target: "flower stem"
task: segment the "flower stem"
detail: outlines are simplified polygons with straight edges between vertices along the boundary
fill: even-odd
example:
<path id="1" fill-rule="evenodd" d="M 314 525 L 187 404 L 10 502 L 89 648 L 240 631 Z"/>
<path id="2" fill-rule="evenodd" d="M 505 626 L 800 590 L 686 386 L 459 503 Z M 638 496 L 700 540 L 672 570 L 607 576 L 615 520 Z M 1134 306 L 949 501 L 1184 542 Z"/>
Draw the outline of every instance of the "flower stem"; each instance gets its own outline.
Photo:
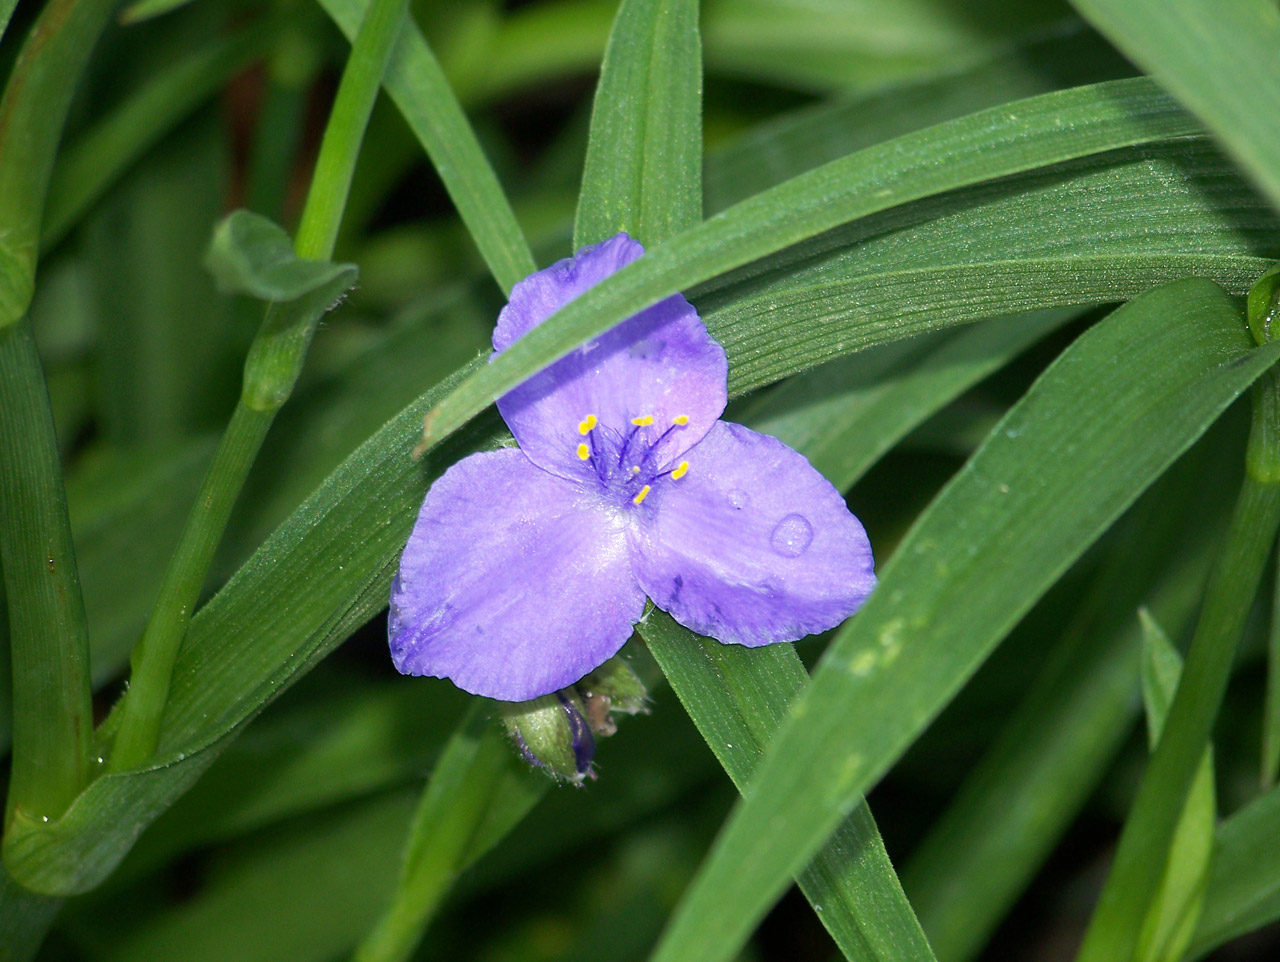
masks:
<path id="1" fill-rule="evenodd" d="M 305 329 L 281 332 L 278 321 L 280 306 L 270 305 L 251 351 L 243 391 L 185 527 L 142 638 L 133 653 L 131 681 L 111 759 L 112 770 L 134 768 L 147 762 L 156 752 L 173 669 L 196 602 L 233 507 L 275 415 L 290 394 L 318 318 L 300 314 L 295 323 Z M 373 0 L 354 42 L 328 122 L 294 246 L 299 257 L 327 260 L 331 257 L 363 136 L 407 5 L 407 0 Z"/>
<path id="2" fill-rule="evenodd" d="M 1174 832 L 1223 699 L 1238 644 L 1280 523 L 1280 432 L 1276 428 L 1277 374 L 1268 371 L 1256 387 L 1245 476 L 1223 547 L 1208 582 L 1201 613 L 1186 659 L 1184 670 L 1161 739 L 1144 775 L 1123 831 L 1116 855 L 1078 957 L 1078 962 L 1129 962 L 1144 922 L 1158 892 Z"/>

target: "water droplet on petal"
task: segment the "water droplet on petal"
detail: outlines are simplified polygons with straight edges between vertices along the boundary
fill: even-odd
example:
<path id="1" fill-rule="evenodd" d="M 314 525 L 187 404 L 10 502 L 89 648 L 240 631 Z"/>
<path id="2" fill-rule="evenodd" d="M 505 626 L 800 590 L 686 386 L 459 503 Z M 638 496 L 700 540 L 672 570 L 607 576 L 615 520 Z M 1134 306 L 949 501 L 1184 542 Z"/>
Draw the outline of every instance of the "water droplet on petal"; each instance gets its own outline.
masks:
<path id="1" fill-rule="evenodd" d="M 813 528 L 809 521 L 801 514 L 791 513 L 782 518 L 773 529 L 770 540 L 771 547 L 776 553 L 785 557 L 797 557 L 805 552 L 813 541 Z"/>

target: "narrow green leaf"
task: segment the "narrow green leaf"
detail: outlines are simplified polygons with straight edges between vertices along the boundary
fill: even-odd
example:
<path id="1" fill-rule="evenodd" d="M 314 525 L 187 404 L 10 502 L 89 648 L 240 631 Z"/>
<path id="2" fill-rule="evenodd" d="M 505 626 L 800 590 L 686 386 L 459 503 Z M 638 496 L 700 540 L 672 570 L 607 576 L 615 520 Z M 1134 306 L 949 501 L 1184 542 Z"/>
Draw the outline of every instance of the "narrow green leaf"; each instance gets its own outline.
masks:
<path id="1" fill-rule="evenodd" d="M 857 153 L 786 182 L 650 249 L 646 256 L 586 292 L 470 378 L 429 416 L 428 442 L 445 437 L 503 393 L 586 340 L 657 301 L 848 222 L 928 196 L 1077 157 L 1194 132 L 1191 122 L 1146 80 L 1109 83 L 1032 98 L 927 129 Z"/>
<path id="2" fill-rule="evenodd" d="M 512 749 L 499 726 L 490 718 L 484 702 L 473 698 L 471 707 L 447 745 L 434 770 L 412 820 L 400 881 L 390 907 L 354 954 L 355 962 L 400 962 L 411 957 L 429 921 L 461 871 L 483 853 L 475 842 L 486 821 L 500 823 L 486 832 L 490 844 L 496 842 L 542 798 L 551 782 L 534 772 Z"/>
<path id="3" fill-rule="evenodd" d="M 804 454 L 811 464 L 841 490 L 846 490 L 903 437 L 961 393 L 1001 367 L 1045 335 L 1078 315 L 1078 310 L 1060 309 L 1032 315 L 992 320 L 955 334 L 947 333 L 922 346 L 918 339 L 893 343 L 842 358 L 790 379 L 744 410 L 741 418 L 755 429 L 777 437 Z M 902 364 L 899 357 L 904 354 L 915 363 Z"/>
<path id="4" fill-rule="evenodd" d="M 1159 890 L 1139 936 L 1135 959 L 1139 962 L 1180 962 L 1191 940 L 1202 908 L 1214 842 L 1217 814 L 1212 748 L 1206 748 L 1193 780 L 1171 842 Z M 1139 613 L 1142 626 L 1142 687 L 1148 727 L 1149 744 L 1153 751 L 1158 743 L 1176 693 L 1183 668 L 1182 658 L 1155 619 L 1145 607 Z"/>
<path id="5" fill-rule="evenodd" d="M 466 696 L 441 684 L 424 696 L 421 683 L 403 678 L 388 684 L 354 684 L 340 672 L 320 670 L 292 690 L 243 733 L 202 779 L 148 830 L 112 879 L 139 877 L 187 851 L 238 837 L 297 815 L 415 782 L 433 765 L 464 707 Z"/>
<path id="6" fill-rule="evenodd" d="M 701 221 L 702 136 L 701 131 L 701 54 L 697 0 L 623 0 L 612 29 L 596 93 L 574 234 L 575 249 L 625 231 L 648 247 Z"/>
<path id="7" fill-rule="evenodd" d="M 179 798 L 230 743 L 244 723 L 385 605 L 395 563 L 430 479 L 463 454 L 497 441 L 493 424 L 488 424 L 425 468 L 410 457 L 423 411 L 449 388 L 448 380 L 409 406 L 357 449 L 258 551 L 192 621 L 174 671 L 156 762 L 141 770 L 102 775 L 89 786 L 60 820 L 30 825 L 6 836 L 6 863 L 17 878 L 35 891 L 67 894 L 86 891 L 102 881 L 128 851 L 142 829 Z M 104 723 L 109 733 L 118 716 Z"/>
<path id="8" fill-rule="evenodd" d="M 1173 646 L 1164 630 L 1145 606 L 1137 611 L 1141 628 L 1141 688 L 1146 721 L 1148 746 L 1153 752 L 1158 743 L 1182 673 L 1183 657 Z"/>
<path id="9" fill-rule="evenodd" d="M 904 134 L 974 112 L 1063 87 L 1080 85 L 1130 75 L 1132 71 L 1098 35 L 1078 24 L 995 53 L 983 62 L 884 87 L 880 85 L 865 91 L 842 91 L 816 104 L 789 111 L 753 127 L 723 147 L 708 153 L 706 172 L 706 207 L 713 213 L 826 162 Z"/>
<path id="10" fill-rule="evenodd" d="M 842 228 L 811 254 L 789 252 L 691 292 L 714 334 L 731 354 L 731 383 L 736 391 L 766 383 L 839 353 L 992 315 L 1055 306 L 1123 300 L 1157 284 L 1187 276 L 1208 276 L 1234 293 L 1245 293 L 1279 252 L 1280 220 L 1205 138 L 1186 139 L 1079 160 L 926 201 Z M 881 326 L 881 319 L 891 314 L 897 323 Z M 1087 250 L 1077 240 L 1088 236 Z"/>
<path id="11" fill-rule="evenodd" d="M 638 629 L 684 706 L 735 785 L 742 791 L 749 783 L 769 743 L 792 703 L 809 678 L 791 645 L 773 645 L 754 650 L 727 645 L 695 635 L 655 608 Z M 861 798 L 825 846 L 797 876 L 797 882 L 846 958 L 860 962 L 933 959 L 932 951 L 899 884 L 869 808 Z"/>
<path id="12" fill-rule="evenodd" d="M 16 323 L 25 315 L 32 297 L 44 205 L 59 140 L 74 91 L 96 41 L 106 26 L 116 0 L 54 0 L 45 6 L 26 39 L 0 101 L 0 328 Z"/>
<path id="13" fill-rule="evenodd" d="M 1272 789 L 1224 821 L 1218 828 L 1210 870 L 1204 907 L 1188 954 L 1189 958 L 1198 958 L 1224 943 L 1280 919 L 1280 789 Z"/>
<path id="14" fill-rule="evenodd" d="M 1186 657 L 1185 680 L 1177 689 L 1165 729 L 1145 771 L 1131 808 L 1109 873 L 1088 928 L 1080 954 L 1081 962 L 1128 961 L 1139 948 L 1140 929 L 1150 918 L 1159 898 L 1161 881 L 1187 800 L 1202 764 L 1215 719 L 1225 693 L 1235 655 L 1262 572 L 1280 526 L 1280 485 L 1257 480 L 1250 469 L 1259 454 L 1267 461 L 1277 457 L 1275 430 L 1257 403 L 1246 456 L 1246 469 L 1229 528 L 1204 594 L 1204 604 Z"/>
<path id="15" fill-rule="evenodd" d="M 837 637 L 774 742 L 654 955 L 663 962 L 688 959 L 710 962 L 730 958 L 793 873 L 808 860 L 864 791 L 923 729 L 1037 597 L 1278 355 L 1275 345 L 1253 351 L 1239 315 L 1219 288 L 1201 280 L 1155 288 L 1090 330 L 1050 367 L 919 520 L 882 571 L 880 584 L 864 608 Z"/>
<path id="16" fill-rule="evenodd" d="M 11 663 L 13 760 L 5 817 L 6 832 L 15 817 L 42 820 L 62 814 L 89 778 L 92 717 L 90 698 L 88 635 L 64 493 L 55 431 L 46 384 L 29 322 L 25 318 L 15 324 L 0 326 L 0 556 L 9 620 L 9 647 Z"/>
<path id="17" fill-rule="evenodd" d="M 1280 208 L 1280 116 L 1264 106 L 1280 98 L 1280 67 L 1273 53 L 1280 47 L 1280 10 L 1268 0 L 1216 0 L 1212 4 L 1196 0 L 1072 0 L 1074 6 L 1122 51 L 1151 74 L 1205 123 L 1276 205 Z"/>
<path id="18" fill-rule="evenodd" d="M 233 75 L 262 54 L 276 36 L 275 24 L 255 24 L 233 36 L 218 39 L 153 78 L 124 101 L 122 105 L 63 150 L 53 170 L 40 241 L 43 252 L 55 246 L 84 213 L 108 190 L 126 169 L 190 113 L 220 90 Z"/>
<path id="19" fill-rule="evenodd" d="M 1140 629 L 1133 611 L 1145 600 L 1169 625 L 1181 629 L 1193 617 L 1223 521 L 1222 511 L 1204 510 L 1199 493 L 1220 480 L 1218 467 L 1239 451 L 1210 437 L 1175 465 L 1109 534 L 1106 554 L 1029 690 L 903 869 L 903 884 L 939 957 L 954 962 L 974 958 L 1040 869 L 1102 779 L 1131 730 L 1138 708 Z"/>
<path id="20" fill-rule="evenodd" d="M 62 906 L 62 900 L 34 895 L 16 884 L 0 863 L 0 962 L 30 962 L 35 956 L 44 938 Z"/>
<path id="21" fill-rule="evenodd" d="M 535 262 L 499 183 L 439 65 L 416 26 L 406 23 L 387 69 L 384 86 L 428 154 L 493 276 L 505 292 L 536 269 Z M 354 36 L 369 0 L 320 0 L 321 5 L 349 40 Z"/>

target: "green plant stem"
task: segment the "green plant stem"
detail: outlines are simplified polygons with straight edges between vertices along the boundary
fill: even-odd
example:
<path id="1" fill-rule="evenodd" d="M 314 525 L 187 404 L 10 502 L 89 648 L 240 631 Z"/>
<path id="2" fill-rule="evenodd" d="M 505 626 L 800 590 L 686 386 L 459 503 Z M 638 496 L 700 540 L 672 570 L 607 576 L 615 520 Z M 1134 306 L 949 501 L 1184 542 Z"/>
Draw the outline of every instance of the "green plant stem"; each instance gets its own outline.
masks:
<path id="1" fill-rule="evenodd" d="M 300 257 L 328 260 L 332 255 L 364 134 L 407 8 L 407 0 L 373 0 L 360 27 L 326 128 L 312 181 L 295 239 L 295 250 Z"/>
<path id="2" fill-rule="evenodd" d="M 9 611 L 13 702 L 13 765 L 5 824 L 17 812 L 36 820 L 61 816 L 88 778 L 92 721 L 87 628 L 75 561 L 50 402 L 29 321 L 25 320 L 0 328 L 0 554 Z"/>
<path id="3" fill-rule="evenodd" d="M 55 155 L 73 93 L 87 60 L 118 0 L 52 0 L 41 13 L 26 40 L 0 102 L 0 327 L 16 323 L 24 316 L 32 298 L 43 209 Z"/>
<path id="4" fill-rule="evenodd" d="M 1274 383 L 1260 387 L 1255 399 L 1247 469 L 1224 544 L 1209 581 L 1197 627 L 1187 654 L 1184 671 L 1161 739 L 1145 773 L 1125 825 L 1114 861 L 1087 932 L 1077 962 L 1130 962 L 1143 926 L 1160 886 L 1174 832 L 1221 703 L 1240 638 L 1280 522 L 1280 486 L 1271 469 L 1280 459 L 1280 444 L 1263 395 L 1276 389 Z M 1263 382 L 1276 377 L 1268 372 Z"/>
<path id="5" fill-rule="evenodd" d="M 130 685 L 110 762 L 113 770 L 131 769 L 148 761 L 156 747 L 172 669 L 215 552 L 241 488 L 273 420 L 271 413 L 256 411 L 239 402 L 223 436 L 182 533 L 174 558 L 168 567 L 148 623 L 132 654 Z"/>
<path id="6" fill-rule="evenodd" d="M 173 669 L 196 602 L 233 507 L 275 415 L 291 392 L 319 317 L 309 312 L 286 313 L 282 307 L 269 304 L 263 324 L 249 353 L 242 393 L 185 528 L 142 637 L 133 655 L 129 694 L 122 706 L 120 723 L 111 758 L 112 771 L 136 768 L 151 758 L 157 747 Z M 328 122 L 294 247 L 300 257 L 327 260 L 332 253 L 360 146 L 408 0 L 374 0 L 356 38 Z"/>

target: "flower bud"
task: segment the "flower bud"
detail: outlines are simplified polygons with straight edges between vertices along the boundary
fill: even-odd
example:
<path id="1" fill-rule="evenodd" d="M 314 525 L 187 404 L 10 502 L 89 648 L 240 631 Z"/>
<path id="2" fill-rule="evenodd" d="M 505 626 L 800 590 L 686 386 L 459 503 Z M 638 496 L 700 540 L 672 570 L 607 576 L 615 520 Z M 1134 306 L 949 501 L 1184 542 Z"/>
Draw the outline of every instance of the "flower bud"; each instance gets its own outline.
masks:
<path id="1" fill-rule="evenodd" d="M 591 763 L 594 753 L 594 740 L 582 701 L 571 688 L 527 702 L 504 704 L 501 711 L 502 721 L 522 755 L 532 765 L 548 772 L 553 778 L 580 786 L 587 777 L 595 778 Z"/>
<path id="2" fill-rule="evenodd" d="M 614 712 L 634 714 L 647 711 L 647 688 L 628 663 L 622 657 L 614 657 L 576 683 L 575 688 L 581 696 L 586 709 L 586 716 L 593 732 L 600 736 L 608 736 L 616 733 L 616 725 L 610 714 Z"/>

